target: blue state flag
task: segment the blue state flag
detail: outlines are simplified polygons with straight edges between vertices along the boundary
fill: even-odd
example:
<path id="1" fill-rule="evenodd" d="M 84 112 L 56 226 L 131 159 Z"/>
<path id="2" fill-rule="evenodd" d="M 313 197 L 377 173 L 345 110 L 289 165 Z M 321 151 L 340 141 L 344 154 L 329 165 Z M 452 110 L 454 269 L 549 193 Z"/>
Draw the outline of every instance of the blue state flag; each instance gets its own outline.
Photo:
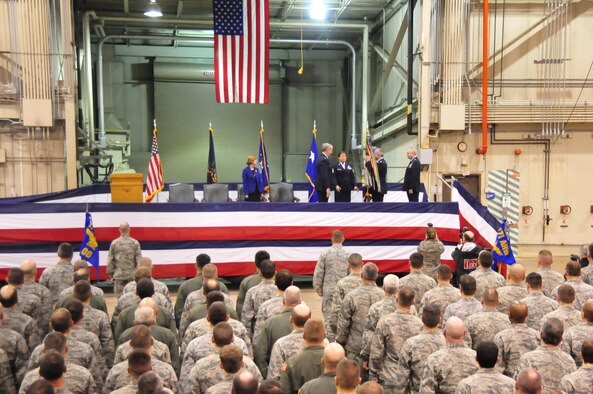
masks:
<path id="1" fill-rule="evenodd" d="M 270 177 L 269 166 L 268 162 L 267 153 L 264 140 L 264 131 L 263 126 L 260 131 L 259 155 L 258 158 L 259 165 L 261 168 L 261 180 L 263 188 L 262 193 L 269 193 L 270 187 Z"/>
<path id="2" fill-rule="evenodd" d="M 80 254 L 81 259 L 86 261 L 92 265 L 95 269 L 97 273 L 97 278 L 100 279 L 99 262 L 99 246 L 97 241 L 95 237 L 94 230 L 91 213 L 86 211 L 85 226 L 83 241 L 81 245 Z"/>
<path id="3" fill-rule="evenodd" d="M 316 129 L 313 129 L 313 133 L 312 140 L 305 173 L 307 179 L 309 183 L 308 190 L 308 202 L 318 202 L 318 197 L 317 193 L 315 189 L 316 174 L 316 163 L 318 156 L 316 138 Z"/>
<path id="4" fill-rule="evenodd" d="M 507 234 L 505 230 L 506 228 L 506 219 L 501 224 L 498 230 L 497 235 L 496 241 L 492 251 L 493 253 L 493 261 L 494 259 L 493 269 L 497 270 L 498 263 L 503 263 L 508 265 L 512 265 L 516 263 L 514 255 L 512 251 L 511 244 Z"/>

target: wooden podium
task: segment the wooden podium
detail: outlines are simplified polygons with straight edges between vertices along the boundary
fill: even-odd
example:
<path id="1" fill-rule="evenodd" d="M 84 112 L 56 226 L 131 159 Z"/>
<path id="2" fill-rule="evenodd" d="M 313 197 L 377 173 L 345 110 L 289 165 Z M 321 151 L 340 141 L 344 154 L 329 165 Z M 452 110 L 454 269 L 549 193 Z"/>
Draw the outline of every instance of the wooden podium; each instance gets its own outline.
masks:
<path id="1" fill-rule="evenodd" d="M 115 173 L 110 176 L 111 182 L 111 202 L 116 203 L 143 203 L 143 174 L 139 173 Z"/>

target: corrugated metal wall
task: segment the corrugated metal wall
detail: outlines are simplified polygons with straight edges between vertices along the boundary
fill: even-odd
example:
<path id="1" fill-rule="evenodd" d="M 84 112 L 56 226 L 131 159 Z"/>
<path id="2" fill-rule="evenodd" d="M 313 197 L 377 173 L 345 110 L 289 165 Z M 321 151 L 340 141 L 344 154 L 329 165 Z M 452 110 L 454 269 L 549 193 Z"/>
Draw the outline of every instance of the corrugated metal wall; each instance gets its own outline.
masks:
<path id="1" fill-rule="evenodd" d="M 241 172 L 245 164 L 246 157 L 250 154 L 258 156 L 260 119 L 264 121 L 266 146 L 272 181 L 279 182 L 282 172 L 282 85 L 270 83 L 269 104 L 263 105 L 228 104 L 222 105 L 215 102 L 214 83 L 191 83 L 155 82 L 155 111 L 157 120 L 160 155 L 163 163 L 165 182 L 205 182 L 208 156 L 208 122 L 213 123 L 218 175 L 219 183 L 241 181 Z"/>

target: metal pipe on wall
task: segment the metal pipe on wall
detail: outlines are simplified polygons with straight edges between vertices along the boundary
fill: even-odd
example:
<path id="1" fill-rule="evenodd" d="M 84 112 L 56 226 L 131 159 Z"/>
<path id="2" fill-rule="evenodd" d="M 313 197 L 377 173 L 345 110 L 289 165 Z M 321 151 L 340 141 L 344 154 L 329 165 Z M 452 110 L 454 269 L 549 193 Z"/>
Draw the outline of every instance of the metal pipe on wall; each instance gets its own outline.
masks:
<path id="1" fill-rule="evenodd" d="M 99 122 L 99 133 L 101 146 L 105 147 L 105 125 L 104 102 L 103 71 L 103 48 L 105 43 L 110 40 L 117 39 L 149 39 L 156 40 L 161 39 L 169 41 L 173 38 L 179 41 L 188 41 L 202 43 L 208 46 L 213 46 L 214 40 L 209 38 L 189 37 L 184 37 L 168 35 L 150 36 L 152 35 L 111 35 L 103 38 L 98 45 L 97 54 L 97 81 L 98 89 L 97 94 L 98 100 Z M 351 100 L 352 120 L 351 139 L 352 137 L 353 149 L 356 145 L 356 125 L 355 121 L 356 107 L 356 86 L 355 82 L 356 76 L 356 52 L 353 46 L 349 42 L 338 40 L 311 40 L 289 39 L 270 39 L 270 42 L 279 43 L 298 43 L 315 44 L 338 45 L 344 45 L 351 51 L 352 57 L 352 96 Z"/>
<path id="2" fill-rule="evenodd" d="M 94 121 L 93 89 L 92 72 L 91 47 L 90 17 L 97 18 L 95 11 L 86 11 L 83 16 L 83 30 L 84 52 L 83 64 L 84 74 L 84 84 L 86 88 L 84 96 L 86 100 L 86 121 L 88 146 L 90 147 L 95 138 L 94 127 Z"/>
<path id="3" fill-rule="evenodd" d="M 482 146 L 476 150 L 476 153 L 480 155 L 486 155 L 488 147 L 488 73 L 489 55 L 488 51 L 489 35 L 488 24 L 489 20 L 488 7 L 488 0 L 484 0 L 483 7 L 483 56 L 482 67 L 483 71 L 482 76 Z"/>
<path id="4" fill-rule="evenodd" d="M 414 43 L 414 9 L 416 4 L 416 0 L 408 0 L 408 11 L 407 16 L 408 20 L 407 43 L 408 46 L 407 51 L 408 56 L 407 63 L 407 135 L 418 135 L 418 131 L 414 132 L 413 129 L 413 113 L 412 109 L 413 95 L 413 81 Z"/>

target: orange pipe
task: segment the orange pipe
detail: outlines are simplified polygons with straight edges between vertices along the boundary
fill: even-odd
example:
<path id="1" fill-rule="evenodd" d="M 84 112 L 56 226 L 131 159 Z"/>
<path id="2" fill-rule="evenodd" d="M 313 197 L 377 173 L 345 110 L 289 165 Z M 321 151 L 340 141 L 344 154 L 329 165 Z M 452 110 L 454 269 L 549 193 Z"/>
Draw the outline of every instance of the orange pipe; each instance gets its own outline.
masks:
<path id="1" fill-rule="evenodd" d="M 482 146 L 476 150 L 476 153 L 482 155 L 486 155 L 488 148 L 488 75 L 489 51 L 488 47 L 489 39 L 489 29 L 488 25 L 489 19 L 488 0 L 483 0 L 483 64 L 482 87 Z"/>

